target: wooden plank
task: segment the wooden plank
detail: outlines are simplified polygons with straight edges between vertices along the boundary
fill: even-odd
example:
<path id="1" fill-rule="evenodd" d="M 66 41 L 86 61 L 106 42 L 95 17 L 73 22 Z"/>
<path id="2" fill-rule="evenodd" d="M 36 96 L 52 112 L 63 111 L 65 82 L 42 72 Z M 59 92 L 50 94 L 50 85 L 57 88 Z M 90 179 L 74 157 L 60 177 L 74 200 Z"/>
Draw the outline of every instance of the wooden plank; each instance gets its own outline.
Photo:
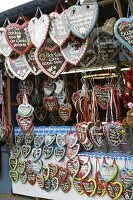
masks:
<path id="1" fill-rule="evenodd" d="M 114 0 L 103 0 L 98 2 L 99 6 L 104 6 L 110 4 L 114 2 Z"/>
<path id="2" fill-rule="evenodd" d="M 122 0 L 116 0 L 116 4 L 118 12 L 119 18 L 122 18 L 123 16 L 123 14 L 121 5 L 120 1 Z"/>

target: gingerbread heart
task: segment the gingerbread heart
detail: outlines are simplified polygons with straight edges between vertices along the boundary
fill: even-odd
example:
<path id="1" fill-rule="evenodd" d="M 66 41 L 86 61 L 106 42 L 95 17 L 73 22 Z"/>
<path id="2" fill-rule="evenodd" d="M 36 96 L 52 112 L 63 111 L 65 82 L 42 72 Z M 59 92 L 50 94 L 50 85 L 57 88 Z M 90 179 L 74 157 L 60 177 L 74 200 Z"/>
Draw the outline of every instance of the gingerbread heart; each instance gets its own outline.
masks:
<path id="1" fill-rule="evenodd" d="M 13 155 L 13 157 L 17 159 L 21 154 L 21 147 L 19 146 L 14 146 L 12 151 Z"/>
<path id="2" fill-rule="evenodd" d="M 126 189 L 130 188 L 133 184 L 133 171 L 131 170 L 126 169 L 122 169 L 121 171 L 120 169 L 120 178 L 123 185 L 124 189 Z"/>
<path id="3" fill-rule="evenodd" d="M 56 137 L 56 144 L 59 146 L 57 147 L 61 147 L 65 146 L 66 142 L 66 134 L 57 134 Z"/>
<path id="4" fill-rule="evenodd" d="M 106 186 L 106 191 L 108 195 L 111 199 L 116 200 L 121 196 L 123 190 L 122 185 L 120 182 L 110 182 L 112 183 L 107 183 Z"/>
<path id="5" fill-rule="evenodd" d="M 33 148 L 32 151 L 32 158 L 33 162 L 34 162 L 40 159 L 42 153 L 42 149 L 40 148 Z"/>
<path id="6" fill-rule="evenodd" d="M 80 123 L 76 124 L 76 134 L 80 143 L 83 144 L 87 143 L 88 141 L 88 135 L 87 137 L 88 131 L 88 124 L 86 123 Z"/>
<path id="7" fill-rule="evenodd" d="M 109 182 L 113 180 L 116 176 L 118 171 L 118 166 L 116 164 L 112 164 L 110 165 L 106 163 L 102 163 L 104 164 L 100 165 L 100 174 L 102 178 L 105 182 Z"/>
<path id="8" fill-rule="evenodd" d="M 26 133 L 27 132 L 32 128 L 33 124 L 34 115 L 32 115 L 28 117 L 22 118 L 24 117 L 21 117 L 17 112 L 16 117 L 16 119 L 18 124 L 22 131 L 22 132 Z"/>
<path id="9" fill-rule="evenodd" d="M 29 145 L 23 145 L 21 151 L 21 155 L 22 153 L 23 158 L 27 158 L 29 155 L 31 151 L 31 146 Z"/>
<path id="10" fill-rule="evenodd" d="M 95 26 L 98 15 L 98 5 L 97 1 L 91 1 L 88 6 L 84 4 L 85 5 L 75 5 L 68 8 L 66 12 L 68 24 L 70 29 L 72 33 L 78 37 L 82 38 L 83 39 L 87 38 L 94 27 Z"/>
<path id="11" fill-rule="evenodd" d="M 10 157 L 9 160 L 9 166 L 11 170 L 15 170 L 17 168 L 18 160 L 16 158 L 12 157 Z"/>
<path id="12" fill-rule="evenodd" d="M 23 141 L 24 137 L 24 135 L 22 134 L 15 134 L 15 141 L 16 145 L 21 145 Z"/>
<path id="13" fill-rule="evenodd" d="M 84 192 L 82 188 L 82 186 L 81 179 L 77 178 L 73 178 L 72 180 L 72 184 L 74 189 L 78 194 L 82 195 Z"/>
<path id="14" fill-rule="evenodd" d="M 19 174 L 23 174 L 24 172 L 26 167 L 25 162 L 26 161 L 20 161 L 19 159 L 17 166 L 17 170 Z"/>
<path id="15" fill-rule="evenodd" d="M 47 111 L 52 112 L 56 109 L 58 104 L 56 98 L 55 99 L 52 95 L 51 97 L 44 97 L 43 100 L 43 105 Z"/>
<path id="16" fill-rule="evenodd" d="M 105 195 L 106 191 L 105 187 L 105 183 L 101 176 L 100 172 L 98 170 L 95 175 L 95 179 L 97 184 L 97 195 L 101 197 Z"/>
<path id="17" fill-rule="evenodd" d="M 84 179 L 85 178 L 90 174 L 92 166 L 91 165 L 90 161 L 89 160 L 85 161 L 84 160 L 80 160 L 80 169 L 77 176 L 81 179 Z"/>
<path id="18" fill-rule="evenodd" d="M 133 196 L 133 194 L 132 189 L 124 189 L 122 193 L 123 198 L 126 200 L 132 200 Z"/>
<path id="19" fill-rule="evenodd" d="M 68 105 L 63 104 L 63 106 L 60 106 L 59 110 L 59 114 L 63 121 L 65 121 L 65 122 L 69 120 L 71 116 L 72 109 L 67 106 Z"/>
<path id="20" fill-rule="evenodd" d="M 23 184 L 24 184 L 28 181 L 27 180 L 28 177 L 26 172 L 23 172 L 23 173 L 19 175 L 20 182 Z"/>
<path id="21" fill-rule="evenodd" d="M 26 145 L 30 145 L 33 141 L 34 139 L 34 135 L 30 134 L 25 134 L 25 143 Z"/>
<path id="22" fill-rule="evenodd" d="M 43 164 L 41 160 L 37 160 L 39 161 L 32 162 L 32 169 L 33 173 L 38 174 L 39 174 L 40 170 L 41 171 Z"/>
<path id="23" fill-rule="evenodd" d="M 43 166 L 42 173 L 45 180 L 47 180 L 49 177 L 49 167 Z"/>
<path id="24" fill-rule="evenodd" d="M 36 61 L 38 65 L 46 75 L 54 79 L 57 78 L 64 69 L 66 67 L 67 63 L 65 59 L 62 54 L 58 45 L 53 46 L 53 47 L 49 45 L 45 44 L 46 45 L 42 45 L 42 47 L 36 50 L 35 54 L 36 60 Z"/>
<path id="25" fill-rule="evenodd" d="M 60 46 L 67 40 L 70 35 L 70 30 L 66 23 L 66 11 L 64 11 L 60 14 L 56 12 L 54 12 L 50 13 L 51 24 L 49 33 L 51 38 L 56 44 Z"/>
<path id="26" fill-rule="evenodd" d="M 34 47 L 40 48 L 42 44 L 43 44 L 46 39 L 47 36 L 50 23 L 50 20 L 48 15 L 44 14 L 41 13 L 41 15 L 39 19 L 36 17 L 32 18 L 29 23 L 28 29 L 31 39 L 32 43 L 36 46 Z"/>
<path id="27" fill-rule="evenodd" d="M 19 88 L 19 92 L 24 95 L 25 93 L 28 97 L 29 96 L 32 94 L 34 87 L 33 82 L 30 80 L 26 80 L 24 81 L 19 81 L 18 88 Z"/>
<path id="28" fill-rule="evenodd" d="M 96 192 L 96 189 L 97 187 L 95 179 L 91 179 L 93 178 L 89 179 L 86 179 L 82 180 L 82 188 L 84 192 L 88 197 L 92 197 Z"/>
<path id="29" fill-rule="evenodd" d="M 54 150 L 54 154 L 55 158 L 58 162 L 62 160 L 64 158 L 65 154 L 66 151 L 64 147 L 56 147 Z"/>
<path id="30" fill-rule="evenodd" d="M 67 174 L 67 169 L 62 167 L 57 167 L 59 168 L 58 173 L 58 178 L 59 182 L 62 182 L 66 180 L 67 176 L 68 172 Z"/>
<path id="31" fill-rule="evenodd" d="M 83 144 L 83 146 L 86 151 L 90 151 L 93 147 L 93 143 L 90 141 L 89 141 L 85 144 Z"/>
<path id="32" fill-rule="evenodd" d="M 42 122 L 43 120 L 44 122 L 44 118 L 45 119 L 47 114 L 47 110 L 45 109 L 43 108 L 45 107 L 36 106 L 34 112 L 37 119 Z"/>
<path id="33" fill-rule="evenodd" d="M 63 192 L 65 193 L 69 192 L 69 191 L 71 187 L 71 181 L 68 179 L 66 179 L 66 180 L 60 183 L 60 187 Z"/>
<path id="34" fill-rule="evenodd" d="M 29 50 L 32 46 L 32 44 L 28 30 L 28 26 L 29 22 L 27 21 L 26 21 L 21 25 L 20 25 L 16 23 L 10 23 L 10 24 L 6 26 L 5 32 L 5 36 L 7 41 L 10 46 L 15 52 L 19 54 L 23 54 L 29 51 Z M 14 36 L 12 39 L 12 35 Z"/>
<path id="35" fill-rule="evenodd" d="M 45 136 L 45 143 L 48 147 L 49 146 L 54 142 L 56 138 L 56 134 L 52 133 L 54 134 L 50 133 L 47 133 Z"/>
<path id="36" fill-rule="evenodd" d="M 34 138 L 34 146 L 37 148 L 41 147 L 43 145 L 44 141 L 44 136 L 42 135 L 36 135 Z"/>
<path id="37" fill-rule="evenodd" d="M 27 160 L 25 161 L 26 173 L 28 174 L 32 174 L 32 164 L 31 160 Z"/>
<path id="38" fill-rule="evenodd" d="M 70 148 L 68 147 L 67 146 L 66 153 L 67 157 L 70 159 L 72 159 L 76 157 L 78 153 L 80 148 L 80 144 L 75 144 L 74 146 Z"/>
<path id="39" fill-rule="evenodd" d="M 59 92 L 61 93 L 54 93 L 53 95 L 57 100 L 58 104 L 61 105 L 63 104 L 66 98 L 66 93 L 63 91 Z"/>
<path id="40" fill-rule="evenodd" d="M 44 177 L 38 174 L 37 177 L 37 182 L 40 188 L 43 189 L 44 189 L 45 185 L 45 182 Z"/>
<path id="41" fill-rule="evenodd" d="M 43 148 L 43 152 L 42 153 L 44 157 L 44 159 L 47 159 L 51 157 L 54 151 L 54 150 L 53 146 L 49 146 L 45 145 Z"/>
<path id="42" fill-rule="evenodd" d="M 64 43 L 60 49 L 62 54 L 63 54 L 64 57 L 67 62 L 73 65 L 77 65 L 83 57 L 87 49 L 88 43 L 88 39 L 84 40 L 77 38 L 73 36 L 71 36 L 69 40 L 65 44 Z"/>
<path id="43" fill-rule="evenodd" d="M 49 175 L 50 179 L 51 179 L 57 175 L 58 171 L 58 166 L 59 165 L 50 163 L 48 164 L 49 170 Z"/>
<path id="44" fill-rule="evenodd" d="M 59 181 L 57 177 L 53 177 L 51 180 L 51 186 L 54 191 L 56 191 L 58 189 L 59 185 Z"/>
<path id="45" fill-rule="evenodd" d="M 71 148 L 76 145 L 78 139 L 76 133 L 70 133 L 66 134 L 66 145 L 70 148 Z"/>
<path id="46" fill-rule="evenodd" d="M 9 174 L 10 178 L 12 182 L 17 183 L 19 178 L 19 175 L 17 171 L 11 170 L 10 169 Z"/>
<path id="47" fill-rule="evenodd" d="M 102 144 L 103 146 L 105 136 L 104 135 L 103 128 L 101 125 L 100 127 L 95 125 L 96 126 L 92 126 L 90 129 L 90 132 L 89 130 L 93 143 L 98 147 L 102 147 Z"/>
<path id="48" fill-rule="evenodd" d="M 2 27 L 0 29 L 0 53 L 5 56 L 5 57 L 10 56 L 11 52 L 12 52 L 12 48 L 11 48 L 6 40 L 5 35 L 4 33 L 5 29 L 6 28 Z"/>
<path id="49" fill-rule="evenodd" d="M 46 181 L 45 179 L 45 186 L 44 188 L 48 193 L 51 189 L 51 179 L 47 179 Z"/>
<path id="50" fill-rule="evenodd" d="M 78 173 L 80 169 L 80 164 L 79 160 L 74 160 L 76 161 L 72 160 L 68 160 L 66 164 L 68 172 L 69 175 L 74 178 Z"/>
<path id="51" fill-rule="evenodd" d="M 50 96 L 54 93 L 55 89 L 55 83 L 52 81 L 44 81 L 43 84 L 43 89 L 46 96 Z"/>
<path id="52" fill-rule="evenodd" d="M 27 181 L 28 181 L 30 185 L 35 185 L 36 181 L 36 174 L 32 173 L 33 174 L 28 174 L 27 177 Z"/>

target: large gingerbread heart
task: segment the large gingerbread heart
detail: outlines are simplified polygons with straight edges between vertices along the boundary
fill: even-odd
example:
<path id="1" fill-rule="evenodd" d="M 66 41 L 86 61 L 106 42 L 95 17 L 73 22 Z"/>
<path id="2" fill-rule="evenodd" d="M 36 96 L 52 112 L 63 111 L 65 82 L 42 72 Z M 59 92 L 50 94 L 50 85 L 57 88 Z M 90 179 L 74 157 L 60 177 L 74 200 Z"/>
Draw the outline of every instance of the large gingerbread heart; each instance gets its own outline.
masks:
<path id="1" fill-rule="evenodd" d="M 78 173 L 80 169 L 80 164 L 79 160 L 68 160 L 66 164 L 66 165 L 68 172 L 69 175 L 74 178 Z"/>
<path id="2" fill-rule="evenodd" d="M 62 53 L 66 61 L 73 65 L 77 65 L 83 57 L 87 49 L 88 41 L 88 39 L 84 40 L 77 38 L 73 36 L 71 36 L 69 40 L 64 44 L 62 46 L 60 49 L 61 49 L 61 53 Z"/>
<path id="3" fill-rule="evenodd" d="M 123 189 L 122 184 L 119 182 L 110 182 L 112 183 L 107 183 L 106 186 L 106 191 L 108 195 L 111 199 L 116 200 L 121 196 Z"/>
<path id="4" fill-rule="evenodd" d="M 45 14 L 41 14 L 41 17 L 39 19 L 36 17 L 32 18 L 29 23 L 28 30 L 33 44 L 38 48 L 40 48 L 42 44 L 43 44 L 46 39 L 47 36 L 50 23 L 50 21 L 49 16 Z"/>
<path id="5" fill-rule="evenodd" d="M 128 18 L 120 18 L 120 19 L 116 21 L 114 28 L 114 32 L 117 39 L 127 48 L 132 52 L 133 52 L 133 33 L 132 35 L 133 29 L 133 16 L 132 16 Z"/>
<path id="6" fill-rule="evenodd" d="M 100 127 L 95 125 L 96 126 L 92 126 L 90 129 L 90 132 L 89 130 L 93 143 L 98 147 L 102 147 L 102 144 L 103 146 L 105 136 L 104 135 L 103 128 L 101 125 Z"/>
<path id="7" fill-rule="evenodd" d="M 64 57 L 63 56 L 58 45 L 52 46 L 44 44 L 41 48 L 37 49 L 35 53 L 36 61 L 38 65 L 46 75 L 54 79 L 58 77 L 61 72 L 63 71 L 67 64 Z"/>
<path id="8" fill-rule="evenodd" d="M 95 194 L 97 186 L 96 183 L 95 179 L 91 179 L 93 178 L 89 179 L 86 179 L 82 180 L 82 188 L 85 194 L 89 197 L 93 196 Z"/>
<path id="9" fill-rule="evenodd" d="M 5 36 L 7 41 L 10 46 L 15 52 L 19 54 L 23 54 L 27 52 L 32 46 L 32 44 L 28 30 L 28 26 L 29 22 L 27 21 L 26 21 L 21 25 L 20 25 L 16 23 L 10 23 L 10 24 L 6 26 L 5 32 Z"/>
<path id="10" fill-rule="evenodd" d="M 95 86 L 94 89 L 94 94 L 96 98 L 96 100 L 99 106 L 104 110 L 106 110 L 108 107 L 110 103 L 110 89 L 112 88 L 107 87 Z"/>
<path id="11" fill-rule="evenodd" d="M 55 97 L 51 96 L 49 97 L 44 97 L 43 100 L 43 105 L 46 110 L 50 112 L 52 112 L 57 108 L 58 102 L 57 104 L 57 99 Z"/>
<path id="12" fill-rule="evenodd" d="M 12 48 L 11 48 L 6 40 L 4 33 L 5 29 L 6 28 L 2 27 L 0 29 L 0 53 L 5 56 L 5 57 L 10 56 L 11 52 L 12 52 Z"/>
<path id="13" fill-rule="evenodd" d="M 125 137 L 126 132 L 125 131 L 121 125 L 119 124 L 110 123 L 106 125 L 105 126 L 105 131 L 109 144 L 111 144 L 113 146 L 119 146 Z"/>
<path id="14" fill-rule="evenodd" d="M 113 180 L 116 176 L 118 171 L 118 166 L 116 164 L 112 164 L 110 165 L 106 163 L 102 163 L 104 164 L 100 165 L 100 174 L 102 178 L 105 182 L 109 182 Z"/>
<path id="15" fill-rule="evenodd" d="M 70 30 L 66 22 L 66 11 L 64 11 L 60 14 L 56 12 L 54 12 L 50 13 L 51 24 L 49 34 L 51 38 L 56 44 L 60 46 L 67 40 L 70 35 Z"/>
<path id="16" fill-rule="evenodd" d="M 98 15 L 98 5 L 96 1 L 93 1 L 89 3 L 89 6 L 85 5 L 75 5 L 68 8 L 66 12 L 68 20 L 68 24 L 73 34 L 83 39 L 87 38 L 90 33 L 95 25 Z"/>
<path id="17" fill-rule="evenodd" d="M 25 80 L 28 75 L 29 75 L 30 71 L 30 70 L 26 64 L 23 56 L 21 55 L 16 58 L 7 57 L 5 60 L 6 64 L 8 68 L 14 76 L 21 80 Z"/>
<path id="18" fill-rule="evenodd" d="M 133 184 L 133 171 L 131 170 L 126 169 L 122 169 L 120 172 L 120 178 L 123 185 L 124 189 L 126 189 L 130 188 Z"/>

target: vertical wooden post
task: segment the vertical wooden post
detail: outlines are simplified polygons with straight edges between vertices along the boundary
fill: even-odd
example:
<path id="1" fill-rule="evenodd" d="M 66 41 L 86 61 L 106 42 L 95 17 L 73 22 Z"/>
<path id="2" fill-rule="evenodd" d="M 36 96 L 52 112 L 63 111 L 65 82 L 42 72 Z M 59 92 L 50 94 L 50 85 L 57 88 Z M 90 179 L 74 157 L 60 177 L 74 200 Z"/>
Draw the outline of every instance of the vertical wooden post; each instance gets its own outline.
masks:
<path id="1" fill-rule="evenodd" d="M 129 0 L 130 4 L 130 8 L 131 16 L 133 16 L 133 0 Z"/>
<path id="2" fill-rule="evenodd" d="M 116 0 L 116 3 L 119 17 L 120 18 L 124 17 L 123 16 L 123 14 L 121 5 L 120 1 L 122 0 Z"/>
<path id="3" fill-rule="evenodd" d="M 40 198 L 39 197 L 35 197 L 35 200 L 40 200 Z"/>

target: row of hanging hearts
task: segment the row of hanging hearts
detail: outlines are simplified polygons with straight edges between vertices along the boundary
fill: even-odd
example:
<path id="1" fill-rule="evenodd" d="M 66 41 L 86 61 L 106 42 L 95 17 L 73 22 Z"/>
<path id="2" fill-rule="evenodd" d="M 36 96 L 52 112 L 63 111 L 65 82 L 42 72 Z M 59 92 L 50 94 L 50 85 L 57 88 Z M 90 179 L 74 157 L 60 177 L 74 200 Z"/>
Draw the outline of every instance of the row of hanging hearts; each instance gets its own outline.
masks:
<path id="1" fill-rule="evenodd" d="M 23 81 L 27 77 L 31 70 L 37 76 L 42 70 L 44 73 L 52 78 L 56 78 L 64 69 L 68 62 L 74 65 L 77 65 L 83 56 L 87 48 L 88 43 L 88 39 L 86 39 L 93 28 L 96 22 L 97 17 L 98 13 L 98 6 L 97 2 L 93 2 L 89 7 L 84 5 L 82 6 L 76 5 L 71 7 L 59 14 L 56 11 L 48 15 L 44 14 L 40 11 L 41 16 L 38 20 L 37 16 L 28 21 L 27 22 L 23 16 L 19 17 L 16 23 L 11 23 L 5 28 L 1 28 L 1 53 L 7 56 L 5 60 L 5 66 L 7 70 L 12 77 L 15 76 Z M 51 46 L 45 43 L 48 33 L 52 39 L 57 45 Z M 8 56 L 11 54 L 12 50 L 19 54 L 23 54 L 14 59 Z M 90 14 L 87 13 L 94 12 L 93 19 L 86 21 L 90 18 Z M 24 24 L 19 25 L 20 18 L 24 20 Z M 80 38 L 75 38 L 75 36 L 70 35 L 70 31 L 71 32 Z M 78 22 L 75 17 L 79 20 L 80 15 L 81 17 L 80 21 Z M 73 51 L 73 57 L 71 57 L 71 51 Z M 79 30 L 79 35 L 75 32 Z M 69 39 L 70 37 L 70 41 L 66 41 Z M 81 24 L 79 27 L 79 23 L 80 22 Z M 30 51 L 27 55 L 25 54 Z"/>
<path id="2" fill-rule="evenodd" d="M 32 186 L 37 182 L 40 188 L 50 191 L 51 189 L 56 190 L 60 187 L 64 193 L 69 191 L 72 186 L 77 193 L 81 195 L 85 193 L 89 198 L 95 194 L 96 194 L 102 197 L 107 193 L 111 199 L 115 200 L 119 198 L 122 194 L 126 200 L 131 198 L 132 196 L 133 175 L 132 170 L 127 170 L 129 169 L 124 168 L 120 170 L 120 181 L 114 182 L 114 179 L 117 175 L 118 171 L 118 167 L 114 161 L 112 164 L 105 163 L 105 158 L 103 162 L 99 167 L 99 171 L 96 171 L 95 175 L 95 179 L 93 178 L 88 178 L 92 170 L 92 166 L 89 158 L 81 160 L 79 157 L 77 160 L 67 160 L 66 167 L 62 167 L 55 164 L 50 163 L 45 166 L 41 160 L 34 162 L 30 160 L 23 161 L 19 161 L 13 157 L 10 157 L 9 162 L 10 169 L 9 173 L 11 180 L 15 183 L 17 183 L 19 179 L 22 184 L 24 184 L 28 181 Z M 71 177 L 71 182 L 68 177 L 69 176 Z M 122 193 L 123 190 L 123 195 Z"/>

